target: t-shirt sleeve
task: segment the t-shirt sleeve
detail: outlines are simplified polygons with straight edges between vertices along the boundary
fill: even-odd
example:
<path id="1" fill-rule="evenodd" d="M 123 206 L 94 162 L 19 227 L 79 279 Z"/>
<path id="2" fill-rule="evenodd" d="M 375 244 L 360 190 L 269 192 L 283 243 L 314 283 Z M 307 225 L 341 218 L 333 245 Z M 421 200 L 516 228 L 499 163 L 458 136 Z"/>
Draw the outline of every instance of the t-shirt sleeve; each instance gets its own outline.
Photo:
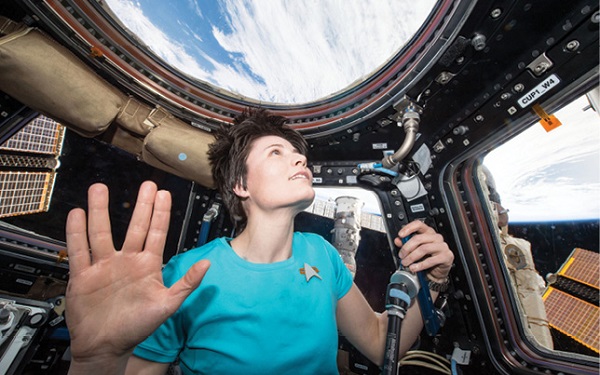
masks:
<path id="1" fill-rule="evenodd" d="M 345 296 L 353 285 L 353 278 L 351 273 L 343 262 L 342 258 L 337 250 L 331 243 L 324 239 L 323 240 L 324 245 L 327 251 L 333 267 L 336 277 L 335 291 L 336 291 L 338 300 Z"/>
<path id="2" fill-rule="evenodd" d="M 179 311 L 178 311 L 170 317 L 160 326 L 145 340 L 136 347 L 133 354 L 144 359 L 155 362 L 168 363 L 173 362 L 178 356 L 184 344 L 183 333 Z M 163 282 L 168 288 L 181 278 L 183 274 L 179 269 L 178 262 L 172 260 L 163 268 Z"/>

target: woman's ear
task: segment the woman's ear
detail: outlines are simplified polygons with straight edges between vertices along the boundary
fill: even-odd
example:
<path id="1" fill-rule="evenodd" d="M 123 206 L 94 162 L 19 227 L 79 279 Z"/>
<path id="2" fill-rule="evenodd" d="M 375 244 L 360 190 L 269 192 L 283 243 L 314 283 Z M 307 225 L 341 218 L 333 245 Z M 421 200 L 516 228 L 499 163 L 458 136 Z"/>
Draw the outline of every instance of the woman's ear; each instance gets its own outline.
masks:
<path id="1" fill-rule="evenodd" d="M 233 189 L 234 194 L 243 199 L 247 198 L 249 195 L 247 188 L 244 187 L 242 182 L 240 181 L 238 181 L 235 185 Z"/>

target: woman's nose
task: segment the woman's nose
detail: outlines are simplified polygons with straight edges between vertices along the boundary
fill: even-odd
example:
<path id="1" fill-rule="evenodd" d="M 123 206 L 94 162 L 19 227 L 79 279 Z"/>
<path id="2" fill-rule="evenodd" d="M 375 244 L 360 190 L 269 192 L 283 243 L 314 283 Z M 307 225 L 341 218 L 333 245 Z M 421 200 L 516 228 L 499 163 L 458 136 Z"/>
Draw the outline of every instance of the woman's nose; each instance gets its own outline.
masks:
<path id="1" fill-rule="evenodd" d="M 297 153 L 299 154 L 295 154 L 294 165 L 299 165 L 306 166 L 307 164 L 307 159 L 305 155 L 301 154 Z"/>

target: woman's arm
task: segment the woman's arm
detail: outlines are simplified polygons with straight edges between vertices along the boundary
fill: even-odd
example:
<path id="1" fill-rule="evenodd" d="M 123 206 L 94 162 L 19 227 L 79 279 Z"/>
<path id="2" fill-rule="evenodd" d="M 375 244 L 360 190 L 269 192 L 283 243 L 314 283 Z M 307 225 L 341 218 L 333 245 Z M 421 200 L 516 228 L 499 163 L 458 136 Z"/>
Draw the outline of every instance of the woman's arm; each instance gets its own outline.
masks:
<path id="1" fill-rule="evenodd" d="M 356 285 L 353 285 L 350 291 L 338 301 L 337 314 L 337 322 L 339 330 L 362 354 L 378 365 L 382 364 L 385 350 L 388 320 L 386 312 L 379 314 L 374 312 Z M 439 280 L 445 280 L 455 257 L 441 236 L 430 227 L 420 221 L 413 221 L 400 230 L 394 242 L 400 249 L 400 256 L 403 266 L 407 267 L 411 272 L 425 271 L 429 273 L 430 277 Z M 403 320 L 399 349 L 399 357 L 405 354 L 418 337 L 423 327 L 423 323 L 418 303 L 414 301 Z M 409 241 L 402 245 L 401 239 L 412 235 Z M 433 299 L 437 298 L 438 292 L 430 291 Z"/>
<path id="2" fill-rule="evenodd" d="M 88 218 L 82 209 L 73 209 L 67 218 L 66 234 L 70 273 L 66 296 L 66 320 L 71 340 L 71 374 L 123 374 L 132 350 L 176 311 L 183 301 L 199 284 L 209 266 L 208 261 L 198 262 L 177 282 L 169 289 L 164 286 L 162 276 L 163 251 L 169 222 L 171 203 L 170 194 L 165 191 L 158 191 L 155 183 L 145 182 L 140 189 L 138 198 L 122 249 L 117 251 L 114 247 L 108 209 L 108 188 L 100 183 L 90 187 L 88 197 Z"/>

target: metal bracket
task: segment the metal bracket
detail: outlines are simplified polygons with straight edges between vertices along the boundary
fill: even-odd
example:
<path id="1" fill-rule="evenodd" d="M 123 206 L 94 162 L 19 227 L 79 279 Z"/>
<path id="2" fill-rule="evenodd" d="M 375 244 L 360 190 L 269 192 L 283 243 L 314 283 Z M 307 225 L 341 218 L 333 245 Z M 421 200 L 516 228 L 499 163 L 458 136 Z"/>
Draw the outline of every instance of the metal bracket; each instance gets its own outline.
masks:
<path id="1" fill-rule="evenodd" d="M 533 74 L 537 76 L 541 76 L 543 74 L 554 65 L 552 61 L 544 54 L 546 53 L 542 53 L 542 54 L 530 63 L 527 67 L 528 69 L 532 71 Z"/>

